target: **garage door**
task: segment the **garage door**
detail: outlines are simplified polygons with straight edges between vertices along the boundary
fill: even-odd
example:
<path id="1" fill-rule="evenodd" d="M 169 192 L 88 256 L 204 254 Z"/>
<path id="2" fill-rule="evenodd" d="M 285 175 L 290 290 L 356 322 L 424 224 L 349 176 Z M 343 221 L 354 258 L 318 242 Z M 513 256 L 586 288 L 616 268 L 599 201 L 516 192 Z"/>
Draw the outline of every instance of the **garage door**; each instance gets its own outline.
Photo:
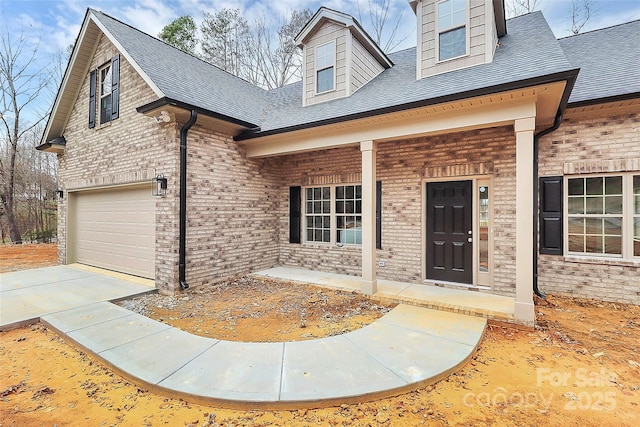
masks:
<path id="1" fill-rule="evenodd" d="M 77 262 L 152 279 L 155 277 L 155 203 L 149 187 L 143 188 L 80 192 L 74 194 L 73 213 L 70 221 L 74 229 L 70 232 L 72 257 Z"/>

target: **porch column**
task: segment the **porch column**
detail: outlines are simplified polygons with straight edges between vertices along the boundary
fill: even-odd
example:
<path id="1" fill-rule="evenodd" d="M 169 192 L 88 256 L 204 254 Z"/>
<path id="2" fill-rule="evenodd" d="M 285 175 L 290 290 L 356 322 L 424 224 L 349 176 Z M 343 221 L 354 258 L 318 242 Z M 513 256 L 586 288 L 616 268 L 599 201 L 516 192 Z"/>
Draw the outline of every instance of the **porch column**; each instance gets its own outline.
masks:
<path id="1" fill-rule="evenodd" d="M 517 323 L 533 326 L 535 319 L 533 299 L 533 214 L 533 146 L 533 140 L 535 128 L 535 117 L 515 120 L 514 127 L 516 135 L 516 192 L 515 196 L 516 206 L 516 280 L 515 319 Z"/>
<path id="2" fill-rule="evenodd" d="M 363 141 L 360 143 L 362 155 L 362 239 L 361 243 L 362 253 L 362 277 L 361 290 L 364 295 L 374 295 L 377 291 L 376 268 L 376 233 L 375 226 L 376 216 L 375 206 L 376 184 L 376 143 L 373 141 Z"/>

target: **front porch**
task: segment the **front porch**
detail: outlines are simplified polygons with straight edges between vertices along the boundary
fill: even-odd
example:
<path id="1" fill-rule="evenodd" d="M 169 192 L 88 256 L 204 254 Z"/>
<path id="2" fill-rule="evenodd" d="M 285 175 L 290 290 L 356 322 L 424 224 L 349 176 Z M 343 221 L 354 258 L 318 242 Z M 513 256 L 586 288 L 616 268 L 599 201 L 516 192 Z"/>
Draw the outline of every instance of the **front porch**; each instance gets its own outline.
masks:
<path id="1" fill-rule="evenodd" d="M 516 323 L 514 311 L 515 302 L 514 298 L 468 290 L 460 290 L 427 284 L 409 283 L 377 279 L 377 292 L 370 297 L 374 300 L 387 303 L 400 303 L 485 318 L 494 322 Z M 319 286 L 350 291 L 361 292 L 362 281 L 360 277 L 296 268 L 284 267 L 275 267 L 254 273 L 255 275 L 296 282 L 307 283 Z"/>

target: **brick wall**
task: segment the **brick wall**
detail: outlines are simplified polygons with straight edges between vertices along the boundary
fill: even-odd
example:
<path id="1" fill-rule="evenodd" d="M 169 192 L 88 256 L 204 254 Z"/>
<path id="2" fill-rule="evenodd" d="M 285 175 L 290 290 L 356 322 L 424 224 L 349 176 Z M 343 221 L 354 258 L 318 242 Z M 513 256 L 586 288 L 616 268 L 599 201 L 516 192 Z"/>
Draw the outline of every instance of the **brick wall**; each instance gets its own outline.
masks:
<path id="1" fill-rule="evenodd" d="M 494 292 L 511 296 L 515 295 L 515 162 L 515 139 L 512 128 L 504 127 L 407 140 L 378 143 L 377 179 L 382 181 L 383 212 L 382 217 L 382 249 L 377 251 L 378 260 L 386 261 L 386 267 L 378 267 L 378 278 L 421 283 L 424 248 L 422 233 L 422 213 L 426 180 L 435 175 L 457 179 L 482 172 L 493 176 L 494 196 Z M 280 233 L 279 264 L 354 275 L 361 274 L 361 252 L 359 247 L 339 247 L 323 244 L 288 244 L 288 186 L 323 183 L 360 183 L 361 157 L 359 146 L 286 156 L 282 158 L 282 185 L 279 194 Z M 465 165 L 483 165 L 476 168 Z"/>
<path id="2" fill-rule="evenodd" d="M 242 148 L 227 135 L 213 132 L 196 125 L 188 133 L 187 263 L 187 281 L 191 287 L 213 282 L 229 275 L 246 273 L 272 267 L 278 264 L 278 253 L 277 238 L 279 225 L 277 203 L 277 172 L 279 168 L 277 159 L 247 159 Z"/>
<path id="3" fill-rule="evenodd" d="M 178 165 L 179 141 L 176 137 L 176 123 L 157 124 L 153 119 L 137 113 L 134 108 L 158 98 L 127 61 L 125 57 L 120 55 L 120 111 L 119 118 L 103 125 L 97 122 L 95 128 L 88 129 L 89 89 L 89 74 L 87 73 L 80 89 L 77 102 L 71 113 L 64 133 L 67 143 L 65 152 L 59 156 L 59 187 L 65 190 L 65 196 L 59 206 L 59 262 L 66 263 L 67 228 L 69 191 L 93 188 L 145 183 L 150 183 L 155 171 L 165 174 L 169 179 L 167 197 L 156 199 L 156 284 L 161 290 L 171 291 L 177 281 L 177 245 L 178 179 Z M 95 69 L 107 63 L 118 52 L 106 37 L 102 36 L 89 69 Z"/>
<path id="4" fill-rule="evenodd" d="M 541 139 L 539 172 L 541 176 L 548 176 L 568 174 L 574 176 L 584 173 L 603 173 L 623 171 L 640 171 L 640 109 L 637 105 L 623 110 L 613 110 L 601 109 L 595 113 L 591 112 L 568 111 L 559 129 Z M 539 286 L 543 291 L 554 294 L 568 294 L 573 296 L 636 304 L 640 304 L 640 260 L 620 260 L 591 257 L 559 256 L 540 255 L 538 265 Z"/>

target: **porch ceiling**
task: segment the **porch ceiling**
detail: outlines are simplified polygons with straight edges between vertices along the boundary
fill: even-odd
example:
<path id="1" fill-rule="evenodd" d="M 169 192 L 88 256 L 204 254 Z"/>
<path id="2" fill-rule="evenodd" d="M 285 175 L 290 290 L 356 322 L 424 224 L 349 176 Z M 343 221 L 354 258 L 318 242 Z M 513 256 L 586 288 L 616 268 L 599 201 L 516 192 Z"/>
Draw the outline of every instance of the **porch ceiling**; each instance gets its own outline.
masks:
<path id="1" fill-rule="evenodd" d="M 513 124 L 516 119 L 535 117 L 537 130 L 552 126 L 567 82 L 561 81 L 527 88 L 412 109 L 355 120 L 281 133 L 239 142 L 246 148 L 248 157 L 267 157 L 355 145 L 367 140 L 382 141 L 456 132 L 466 130 L 500 126 Z"/>

